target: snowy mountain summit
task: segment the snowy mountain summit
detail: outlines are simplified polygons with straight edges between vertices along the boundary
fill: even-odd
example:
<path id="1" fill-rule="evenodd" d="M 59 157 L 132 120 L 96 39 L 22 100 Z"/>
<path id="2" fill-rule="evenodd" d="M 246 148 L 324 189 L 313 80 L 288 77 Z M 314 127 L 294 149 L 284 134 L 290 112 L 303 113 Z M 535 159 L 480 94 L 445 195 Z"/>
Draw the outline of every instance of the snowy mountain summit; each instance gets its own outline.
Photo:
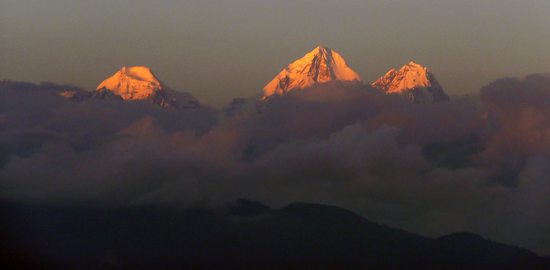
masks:
<path id="1" fill-rule="evenodd" d="M 323 83 L 333 81 L 340 81 L 361 82 L 359 75 L 348 66 L 342 56 L 334 50 L 322 46 L 318 46 L 303 57 L 295 61 L 285 68 L 270 82 L 263 88 L 264 92 L 262 99 L 264 100 L 273 95 L 282 95 L 294 90 L 298 90 L 310 87 L 318 83 Z"/>
<path id="2" fill-rule="evenodd" d="M 392 69 L 372 84 L 373 87 L 387 94 L 398 94 L 406 97 L 413 102 L 422 103 L 427 103 L 445 101 L 450 99 L 429 69 L 412 61 L 400 69 L 401 70 Z"/>
<path id="3" fill-rule="evenodd" d="M 141 100 L 148 99 L 164 88 L 148 67 L 142 66 L 136 66 L 132 67 L 123 67 L 112 76 L 103 81 L 97 88 L 98 91 L 105 89 L 110 91 L 114 94 L 121 97 L 124 100 Z"/>
<path id="4" fill-rule="evenodd" d="M 127 101 L 150 101 L 163 107 L 168 108 L 184 108 L 197 107 L 198 103 L 195 98 L 188 94 L 175 91 L 167 88 L 160 82 L 148 67 L 142 66 L 135 66 L 131 67 L 123 67 L 113 75 L 105 80 L 96 88 L 95 97 L 107 99 L 121 99 Z"/>

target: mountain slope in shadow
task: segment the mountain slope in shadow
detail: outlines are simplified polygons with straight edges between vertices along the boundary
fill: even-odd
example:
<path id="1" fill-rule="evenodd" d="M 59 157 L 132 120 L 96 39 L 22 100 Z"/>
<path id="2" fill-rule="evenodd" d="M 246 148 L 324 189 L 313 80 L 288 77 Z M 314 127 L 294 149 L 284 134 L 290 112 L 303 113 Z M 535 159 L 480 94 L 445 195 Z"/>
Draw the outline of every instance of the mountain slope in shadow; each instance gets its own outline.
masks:
<path id="1" fill-rule="evenodd" d="M 1 203 L 1 237 L 2 263 L 14 268 L 35 269 L 267 269 L 550 269 L 548 260 L 524 249 L 492 242 L 470 233 L 457 233 L 435 239 L 424 237 L 375 223 L 344 209 L 331 206 L 301 203 L 295 203 L 280 209 L 272 209 L 255 201 L 239 200 L 222 209 L 208 210 L 201 209 L 171 210 L 164 208 L 147 207 L 126 209 L 112 209 L 89 207 L 55 207 Z"/>

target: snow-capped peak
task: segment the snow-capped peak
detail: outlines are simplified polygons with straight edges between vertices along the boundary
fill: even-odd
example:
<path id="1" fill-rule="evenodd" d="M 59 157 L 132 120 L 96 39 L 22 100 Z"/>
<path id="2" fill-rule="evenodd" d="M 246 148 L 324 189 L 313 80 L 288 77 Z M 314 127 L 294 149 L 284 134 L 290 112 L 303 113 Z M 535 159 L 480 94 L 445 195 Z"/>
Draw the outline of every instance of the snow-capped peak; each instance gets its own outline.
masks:
<path id="1" fill-rule="evenodd" d="M 163 86 L 148 67 L 142 66 L 134 66 L 132 67 L 123 67 L 112 76 L 103 81 L 97 88 L 98 91 L 107 90 L 120 97 L 125 100 L 141 100 L 148 99 L 154 95 L 158 91 L 162 91 Z"/>
<path id="2" fill-rule="evenodd" d="M 134 66 L 132 67 L 123 67 L 112 76 L 103 81 L 97 88 L 93 96 L 104 99 L 120 99 L 128 101 L 149 101 L 165 108 L 179 109 L 188 108 L 195 108 L 200 107 L 199 102 L 191 95 L 187 93 L 176 91 L 164 86 L 156 77 L 148 67 L 144 66 Z"/>
<path id="3" fill-rule="evenodd" d="M 318 46 L 303 57 L 295 61 L 283 70 L 269 83 L 264 88 L 264 94 L 263 99 L 276 94 L 281 95 L 293 90 L 302 89 L 310 87 L 317 83 L 323 83 L 335 80 L 342 81 L 361 81 L 359 75 L 348 66 L 340 54 L 329 48 L 322 46 Z"/>
<path id="4" fill-rule="evenodd" d="M 393 68 L 383 76 L 374 82 L 372 86 L 388 94 L 399 94 L 404 95 L 413 101 L 418 102 L 434 102 L 448 100 L 449 98 L 443 89 L 429 69 L 413 61 L 412 61 L 397 70 Z"/>

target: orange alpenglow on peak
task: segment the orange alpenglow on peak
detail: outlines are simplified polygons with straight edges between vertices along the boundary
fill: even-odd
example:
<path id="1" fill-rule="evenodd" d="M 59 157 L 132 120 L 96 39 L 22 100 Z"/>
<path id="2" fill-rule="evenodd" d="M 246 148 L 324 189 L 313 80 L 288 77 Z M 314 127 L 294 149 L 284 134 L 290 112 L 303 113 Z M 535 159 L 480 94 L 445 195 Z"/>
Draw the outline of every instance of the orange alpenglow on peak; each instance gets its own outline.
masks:
<path id="1" fill-rule="evenodd" d="M 413 61 L 403 66 L 400 70 L 392 69 L 372 84 L 373 87 L 387 94 L 399 94 L 405 96 L 413 102 L 423 103 L 445 101 L 450 99 L 429 69 Z"/>
<path id="2" fill-rule="evenodd" d="M 163 86 L 153 74 L 149 68 L 144 66 L 134 66 L 132 67 L 123 67 L 112 76 L 103 81 L 96 89 L 98 91 L 108 90 L 109 91 L 125 100 L 144 100 L 154 96 L 157 91 L 163 90 Z"/>
<path id="3" fill-rule="evenodd" d="M 348 66 L 340 54 L 329 48 L 322 46 L 318 46 L 303 57 L 295 61 L 285 68 L 269 83 L 263 88 L 264 92 L 262 99 L 266 99 L 270 96 L 275 95 L 282 95 L 290 91 L 302 89 L 310 87 L 318 83 L 323 83 L 331 81 L 353 81 L 362 82 L 360 76 Z"/>

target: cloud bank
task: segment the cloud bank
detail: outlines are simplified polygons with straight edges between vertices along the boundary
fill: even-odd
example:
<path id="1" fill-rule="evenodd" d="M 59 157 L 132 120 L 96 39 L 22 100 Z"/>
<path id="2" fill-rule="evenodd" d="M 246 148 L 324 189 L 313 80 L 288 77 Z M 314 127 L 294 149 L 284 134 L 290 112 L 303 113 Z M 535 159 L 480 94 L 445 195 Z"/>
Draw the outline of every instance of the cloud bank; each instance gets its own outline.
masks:
<path id="1" fill-rule="evenodd" d="M 473 231 L 497 240 L 523 246 L 544 253 L 550 252 L 550 217 L 546 214 L 550 209 L 550 75 L 532 75 L 522 79 L 511 78 L 498 80 L 481 89 L 479 96 L 457 97 L 448 102 L 433 104 L 413 104 L 397 97 L 381 95 L 367 87 L 326 84 L 273 99 L 261 107 L 227 114 L 206 107 L 186 110 L 165 110 L 149 103 L 100 100 L 70 100 L 58 94 L 64 90 L 83 91 L 73 86 L 3 82 L 0 87 L 0 199 L 12 201 L 69 204 L 97 204 L 117 207 L 148 204 L 157 204 L 181 207 L 218 205 L 243 197 L 277 206 L 296 201 L 333 204 L 351 209 L 374 221 L 429 235 L 438 235 L 455 231 Z"/>

